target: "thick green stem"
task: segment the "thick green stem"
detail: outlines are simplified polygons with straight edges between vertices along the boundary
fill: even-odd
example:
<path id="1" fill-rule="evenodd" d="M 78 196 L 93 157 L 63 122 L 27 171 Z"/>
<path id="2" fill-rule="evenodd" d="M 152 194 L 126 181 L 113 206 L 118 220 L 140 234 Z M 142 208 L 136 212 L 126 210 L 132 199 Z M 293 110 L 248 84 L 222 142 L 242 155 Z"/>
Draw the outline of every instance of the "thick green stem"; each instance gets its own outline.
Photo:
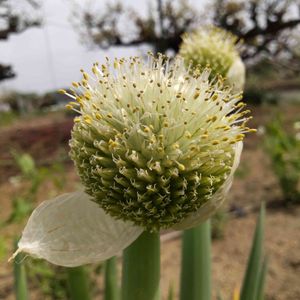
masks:
<path id="1" fill-rule="evenodd" d="M 89 300 L 91 299 L 90 295 L 90 291 L 89 282 L 86 271 L 83 267 L 75 267 L 73 268 L 67 268 L 70 295 L 72 300 Z"/>
<path id="2" fill-rule="evenodd" d="M 139 238 L 124 251 L 123 260 L 122 289 L 122 300 L 158 300 L 159 298 L 160 265 L 160 238 L 159 233 L 155 233 L 143 232 Z"/>
<path id="3" fill-rule="evenodd" d="M 18 254 L 14 260 L 14 274 L 15 296 L 16 300 L 25 300 L 29 299 L 28 295 L 27 282 L 25 268 L 24 264 L 20 262 L 22 257 L 23 257 L 22 254 Z"/>
<path id="4" fill-rule="evenodd" d="M 182 262 L 181 273 L 180 300 L 211 300 L 211 238 L 210 221 L 206 221 L 206 222 L 194 228 L 184 231 L 182 242 Z"/>
<path id="5" fill-rule="evenodd" d="M 104 300 L 119 300 L 119 294 L 117 270 L 117 261 L 116 257 L 113 257 L 106 261 L 105 266 L 105 287 Z"/>

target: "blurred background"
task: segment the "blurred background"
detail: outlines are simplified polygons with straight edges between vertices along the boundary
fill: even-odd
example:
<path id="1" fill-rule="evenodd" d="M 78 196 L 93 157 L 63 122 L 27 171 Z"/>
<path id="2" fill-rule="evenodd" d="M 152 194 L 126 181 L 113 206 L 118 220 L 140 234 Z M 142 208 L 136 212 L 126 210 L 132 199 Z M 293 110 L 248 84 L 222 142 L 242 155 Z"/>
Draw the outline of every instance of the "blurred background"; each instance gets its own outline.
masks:
<path id="1" fill-rule="evenodd" d="M 172 0 L 124 0 L 120 2 L 108 0 L 79 1 L 71 0 L 0 0 L 0 270 L 0 299 L 15 299 L 14 290 L 13 265 L 7 262 L 23 226 L 34 207 L 40 202 L 64 191 L 70 191 L 79 186 L 79 181 L 68 155 L 68 144 L 74 116 L 63 108 L 68 100 L 66 96 L 56 93 L 58 89 L 67 88 L 81 77 L 79 69 L 89 70 L 95 61 L 103 62 L 106 56 L 110 58 L 146 54 L 148 50 L 174 55 L 178 52 L 182 34 L 197 29 L 200 25 L 212 24 L 233 32 L 243 44 L 240 48 L 242 58 L 247 67 L 247 75 L 244 98 L 253 113 L 252 127 L 258 129 L 257 133 L 249 135 L 246 139 L 241 162 L 228 201 L 213 219 L 213 283 L 215 292 L 221 291 L 228 298 L 240 287 L 253 232 L 258 209 L 263 200 L 267 204 L 266 249 L 270 262 L 267 280 L 267 299 L 282 300 L 300 299 L 300 234 L 300 194 L 300 0 L 251 0 L 247 1 L 229 0 Z M 70 299 L 64 268 L 53 267 L 42 261 L 26 258 L 24 262 L 31 299 Z M 180 240 L 177 235 L 165 236 L 162 248 L 162 290 L 165 297 L 170 286 L 177 292 L 178 288 L 180 255 Z M 102 299 L 103 286 L 102 281 L 103 265 L 88 266 L 91 283 L 91 290 L 96 299 Z"/>

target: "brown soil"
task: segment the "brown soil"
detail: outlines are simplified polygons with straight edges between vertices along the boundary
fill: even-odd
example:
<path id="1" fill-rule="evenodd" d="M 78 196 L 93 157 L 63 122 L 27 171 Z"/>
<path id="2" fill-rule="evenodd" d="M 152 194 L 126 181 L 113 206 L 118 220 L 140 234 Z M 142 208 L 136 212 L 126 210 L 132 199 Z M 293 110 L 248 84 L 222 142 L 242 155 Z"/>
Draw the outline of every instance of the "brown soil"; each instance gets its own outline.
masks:
<path id="1" fill-rule="evenodd" d="M 257 216 L 257 211 L 262 201 L 267 201 L 266 237 L 265 242 L 267 254 L 269 258 L 269 268 L 267 280 L 267 300 L 295 300 L 300 299 L 300 287 L 299 283 L 300 273 L 300 207 L 285 208 L 280 204 L 282 197 L 280 190 L 271 168 L 269 160 L 263 149 L 263 138 L 257 134 L 252 134 L 246 140 L 240 166 L 226 205 L 232 212 L 224 228 L 224 238 L 213 242 L 213 284 L 215 293 L 219 289 L 227 300 L 232 294 L 234 289 L 240 288 Z M 29 122 L 20 122 L 8 128 L 0 128 L 1 139 L 0 144 L 0 220 L 7 219 L 11 209 L 11 199 L 23 185 L 17 188 L 10 183 L 7 178 L 17 173 L 10 156 L 9 151 L 13 148 L 32 154 L 39 164 L 49 165 L 51 161 L 64 159 L 68 150 L 67 144 L 72 124 L 70 118 L 60 115 L 53 117 L 45 117 Z M 162 290 L 165 298 L 171 283 L 177 292 L 178 286 L 180 259 L 180 240 L 178 236 L 162 243 Z M 257 127 L 264 124 L 273 116 L 276 110 L 280 110 L 284 115 L 289 127 L 293 121 L 299 120 L 300 106 L 292 105 L 275 108 L 265 107 L 253 108 L 255 121 L 252 126 Z M 9 245 L 8 254 L 0 262 L 0 299 L 14 299 L 12 292 L 12 266 L 5 261 L 11 250 Z M 64 160 L 66 172 L 66 184 L 63 190 L 70 191 L 78 183 L 78 179 L 69 160 Z M 5 239 L 8 245 L 12 244 L 11 240 L 15 233 L 21 233 L 22 224 L 10 226 L 0 230 L 0 237 Z M 38 202 L 59 192 L 51 182 L 45 182 L 38 192 Z M 45 299 L 36 291 L 32 291 L 32 299 Z"/>

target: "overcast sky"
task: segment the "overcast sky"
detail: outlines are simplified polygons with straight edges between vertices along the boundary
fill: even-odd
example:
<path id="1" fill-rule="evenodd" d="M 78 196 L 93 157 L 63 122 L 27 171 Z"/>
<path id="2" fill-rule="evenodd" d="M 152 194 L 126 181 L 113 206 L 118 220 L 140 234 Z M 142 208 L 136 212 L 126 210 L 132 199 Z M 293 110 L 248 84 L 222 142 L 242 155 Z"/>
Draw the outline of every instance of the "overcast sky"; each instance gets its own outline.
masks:
<path id="1" fill-rule="evenodd" d="M 79 69 L 82 68 L 88 69 L 94 61 L 103 61 L 105 56 L 113 57 L 118 56 L 124 56 L 138 53 L 136 49 L 130 49 L 110 48 L 107 52 L 100 49 L 90 50 L 80 42 L 79 36 L 70 22 L 71 8 L 71 3 L 67 0 L 44 0 L 42 13 L 45 26 L 38 28 L 31 28 L 21 34 L 11 35 L 7 41 L 0 41 L 0 63 L 8 64 L 12 64 L 14 69 L 17 74 L 16 78 L 0 82 L 0 91 L 4 91 L 15 90 L 29 92 L 44 92 L 67 86 L 74 80 L 78 80 L 80 76 Z M 123 3 L 134 5 L 135 9 L 146 12 L 148 0 L 123 0 Z M 190 0 L 190 3 L 194 3 L 196 7 L 199 7 L 208 0 Z M 98 0 L 104 3 L 106 2 L 102 0 Z M 83 0 L 82 3 L 89 0 Z"/>

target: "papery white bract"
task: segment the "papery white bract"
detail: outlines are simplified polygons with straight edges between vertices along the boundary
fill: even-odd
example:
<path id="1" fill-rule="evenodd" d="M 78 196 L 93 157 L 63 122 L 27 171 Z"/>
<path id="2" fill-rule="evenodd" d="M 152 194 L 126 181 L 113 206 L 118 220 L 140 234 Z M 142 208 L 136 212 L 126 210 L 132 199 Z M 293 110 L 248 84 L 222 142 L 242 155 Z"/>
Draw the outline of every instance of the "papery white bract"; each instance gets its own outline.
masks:
<path id="1" fill-rule="evenodd" d="M 64 194 L 52 200 L 45 201 L 37 207 L 29 219 L 18 244 L 19 250 L 36 257 L 45 259 L 54 264 L 63 266 L 72 267 L 105 260 L 119 253 L 136 239 L 143 232 L 142 228 L 134 226 L 129 222 L 125 222 L 113 219 L 108 215 L 95 203 L 90 200 L 91 197 L 85 193 L 80 191 L 75 193 Z"/>

